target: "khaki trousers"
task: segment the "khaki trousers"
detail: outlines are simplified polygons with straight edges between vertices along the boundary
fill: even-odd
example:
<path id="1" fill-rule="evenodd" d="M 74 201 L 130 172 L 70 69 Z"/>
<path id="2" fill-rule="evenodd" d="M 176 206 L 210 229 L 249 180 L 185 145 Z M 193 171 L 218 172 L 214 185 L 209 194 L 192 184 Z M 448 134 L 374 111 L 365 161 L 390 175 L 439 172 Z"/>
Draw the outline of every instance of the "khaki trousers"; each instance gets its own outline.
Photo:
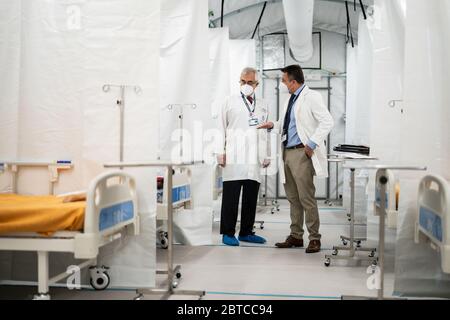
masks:
<path id="1" fill-rule="evenodd" d="M 303 239 L 304 230 L 303 225 L 306 221 L 306 226 L 309 233 L 309 240 L 321 240 L 321 235 L 319 232 L 320 222 L 317 202 L 315 198 L 315 192 L 314 177 L 315 173 L 312 161 L 305 153 L 305 149 L 286 149 L 283 155 L 285 175 L 286 175 L 285 191 L 290 204 L 291 226 L 291 236 L 297 239 Z"/>

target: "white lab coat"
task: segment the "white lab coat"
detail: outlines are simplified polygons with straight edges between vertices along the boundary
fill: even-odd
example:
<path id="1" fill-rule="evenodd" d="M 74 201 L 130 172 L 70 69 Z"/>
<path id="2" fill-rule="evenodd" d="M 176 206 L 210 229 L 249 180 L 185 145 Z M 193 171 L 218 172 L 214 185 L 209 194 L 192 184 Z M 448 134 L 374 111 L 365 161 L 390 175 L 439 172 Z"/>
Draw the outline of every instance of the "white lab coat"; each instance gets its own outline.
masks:
<path id="1" fill-rule="evenodd" d="M 317 177 L 328 177 L 327 150 L 325 144 L 325 140 L 332 129 L 334 125 L 334 121 L 330 113 L 324 103 L 321 94 L 305 86 L 294 106 L 295 110 L 297 132 L 301 141 L 305 144 L 309 141 L 314 142 L 317 146 L 312 157 L 312 161 L 315 171 Z M 285 184 L 285 176 L 283 160 L 284 145 L 281 141 L 281 137 L 283 129 L 284 120 L 288 107 L 289 101 L 285 102 L 282 112 L 278 122 L 274 123 L 274 127 L 273 131 L 280 134 L 279 172 L 281 182 Z"/>
<path id="2" fill-rule="evenodd" d="M 218 126 L 223 139 L 220 144 L 217 153 L 226 155 L 226 165 L 223 169 L 223 181 L 248 180 L 253 180 L 261 183 L 263 170 L 262 165 L 265 159 L 268 159 L 267 152 L 267 132 L 264 130 L 258 130 L 256 126 L 249 126 L 250 115 L 241 95 L 234 95 L 227 98 L 221 107 L 221 111 L 218 116 Z M 256 98 L 256 106 L 254 113 L 260 124 L 266 122 L 268 118 L 268 109 L 267 105 L 263 99 Z M 249 109 L 253 109 L 255 102 L 251 105 L 248 101 Z"/>

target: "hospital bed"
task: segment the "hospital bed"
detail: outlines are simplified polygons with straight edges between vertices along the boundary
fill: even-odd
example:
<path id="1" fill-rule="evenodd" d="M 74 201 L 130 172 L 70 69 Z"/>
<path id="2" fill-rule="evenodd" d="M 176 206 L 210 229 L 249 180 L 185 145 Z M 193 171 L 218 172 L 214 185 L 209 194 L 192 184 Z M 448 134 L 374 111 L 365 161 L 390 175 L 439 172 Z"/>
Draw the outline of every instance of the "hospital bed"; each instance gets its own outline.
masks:
<path id="1" fill-rule="evenodd" d="M 353 170 L 357 169 L 376 170 L 376 182 L 377 186 L 376 189 L 379 188 L 379 194 L 380 198 L 378 210 L 379 216 L 378 252 L 378 257 L 372 264 L 372 271 L 378 279 L 377 292 L 377 297 L 347 296 L 342 296 L 343 300 L 348 299 L 352 300 L 357 299 L 376 299 L 381 300 L 386 299 L 384 293 L 385 251 L 385 228 L 386 224 L 388 196 L 392 191 L 388 192 L 388 186 L 395 183 L 390 181 L 394 176 L 390 170 L 413 171 L 423 171 L 427 170 L 427 167 L 421 166 L 411 166 L 389 165 L 377 164 L 375 165 L 353 166 Z M 393 299 L 391 296 L 389 299 Z"/>
<path id="2" fill-rule="evenodd" d="M 0 250 L 11 251 L 36 251 L 38 258 L 38 294 L 35 299 L 49 299 L 49 285 L 69 277 L 69 273 L 63 273 L 50 278 L 49 271 L 49 252 L 64 252 L 73 253 L 76 259 L 88 260 L 77 266 L 81 268 L 90 267 L 91 284 L 95 289 L 100 290 L 107 288 L 110 281 L 106 267 L 97 267 L 97 259 L 99 248 L 120 238 L 123 232 L 130 235 L 137 235 L 139 231 L 139 218 L 137 204 L 135 181 L 131 176 L 123 172 L 107 172 L 97 177 L 91 182 L 86 195 L 86 201 L 84 207 L 84 219 L 81 230 L 73 231 L 57 230 L 50 235 L 45 235 L 41 233 L 27 232 L 18 227 L 17 232 L 0 233 Z M 3 209 L 0 216 L 5 212 L 5 206 L 20 213 L 24 207 L 19 205 L 16 209 L 14 203 L 9 204 L 2 200 Z M 12 196 L 2 194 L 3 198 Z M 22 198 L 26 202 L 26 197 Z"/>
<path id="3" fill-rule="evenodd" d="M 398 184 L 396 181 L 394 174 L 391 170 L 386 170 L 386 174 L 388 179 L 388 182 L 385 187 L 386 191 L 385 198 L 386 199 L 385 206 L 386 216 L 386 220 L 387 227 L 393 229 L 397 228 L 398 206 L 398 197 L 399 193 Z M 374 208 L 374 212 L 375 216 L 379 216 L 381 211 L 381 190 L 382 186 L 380 182 L 380 178 L 383 173 L 380 169 L 376 174 L 375 195 Z"/>
<path id="4" fill-rule="evenodd" d="M 0 173 L 9 172 L 11 175 L 11 193 L 17 193 L 17 189 L 19 176 L 19 172 L 21 168 L 45 168 L 48 170 L 49 178 L 49 194 L 54 194 L 56 184 L 59 180 L 59 176 L 61 171 L 65 171 L 73 169 L 73 163 L 69 160 L 59 160 L 55 161 L 0 161 Z"/>
<path id="5" fill-rule="evenodd" d="M 186 168 L 176 168 L 173 173 L 172 200 L 172 209 L 179 209 L 183 208 L 188 209 L 192 209 L 191 186 L 191 179 L 192 173 L 190 169 Z M 168 206 L 169 201 L 168 196 L 168 184 L 165 176 L 157 176 L 157 217 L 158 223 L 157 234 L 157 238 L 161 247 L 167 250 L 168 244 L 168 234 L 165 229 L 164 225 L 168 218 Z"/>
<path id="6" fill-rule="evenodd" d="M 167 299 L 174 295 L 188 295 L 197 296 L 201 298 L 205 295 L 205 291 L 199 290 L 175 290 L 178 285 L 178 281 L 181 277 L 180 264 L 174 267 L 173 250 L 173 206 L 167 205 L 167 229 L 168 235 L 167 270 L 157 270 L 157 275 L 168 275 L 162 286 L 167 288 L 157 288 L 141 289 L 137 290 L 138 296 L 134 299 L 139 300 L 143 298 L 145 294 L 162 295 L 162 299 Z M 174 189 L 174 177 L 175 169 L 178 169 L 183 172 L 192 172 L 185 169 L 190 166 L 205 164 L 203 161 L 199 161 L 175 163 L 171 163 L 159 160 L 159 161 L 139 163 L 126 163 L 122 162 L 118 163 L 112 163 L 104 164 L 104 168 L 145 168 L 149 167 L 158 168 L 166 168 L 167 175 L 165 181 L 166 191 L 166 199 L 174 198 L 172 192 Z"/>
<path id="7" fill-rule="evenodd" d="M 429 242 L 432 248 L 438 250 L 441 255 L 441 265 L 444 273 L 450 273 L 450 186 L 448 181 L 439 176 L 427 175 L 421 181 L 419 186 L 418 203 L 418 209 L 415 227 L 415 243 Z"/>

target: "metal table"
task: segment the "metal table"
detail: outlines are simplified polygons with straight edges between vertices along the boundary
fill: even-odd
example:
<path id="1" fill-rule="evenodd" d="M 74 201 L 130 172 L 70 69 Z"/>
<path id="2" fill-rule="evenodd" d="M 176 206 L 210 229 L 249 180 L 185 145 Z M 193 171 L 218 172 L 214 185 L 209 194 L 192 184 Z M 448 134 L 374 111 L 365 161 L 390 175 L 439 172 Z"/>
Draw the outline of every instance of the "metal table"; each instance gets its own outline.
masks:
<path id="1" fill-rule="evenodd" d="M 368 166 L 363 166 L 352 169 L 359 169 L 376 170 L 380 173 L 379 177 L 380 187 L 381 185 L 380 194 L 380 204 L 379 226 L 379 230 L 378 261 L 379 259 L 378 265 L 380 278 L 379 281 L 380 286 L 377 290 L 377 297 L 346 296 L 342 296 L 342 299 L 348 299 L 352 300 L 359 299 L 372 299 L 381 300 L 385 299 L 384 294 L 384 266 L 385 258 L 384 260 L 385 242 L 385 228 L 386 206 L 384 205 L 386 202 L 386 188 L 388 181 L 388 177 L 387 170 L 419 171 L 423 171 L 427 170 L 427 167 L 419 166 L 407 166 L 385 165 L 372 165 Z M 388 299 L 394 299 L 393 297 Z"/>
<path id="2" fill-rule="evenodd" d="M 181 266 L 177 265 L 174 269 L 173 262 L 173 207 L 169 202 L 168 209 L 168 218 L 167 222 L 168 226 L 168 242 L 167 265 L 167 270 L 157 271 L 157 274 L 167 274 L 167 278 L 163 286 L 166 285 L 166 288 L 158 288 L 138 289 L 136 300 L 140 300 L 145 294 L 158 295 L 163 295 L 162 299 L 167 300 L 171 295 L 194 296 L 199 296 L 200 299 L 205 295 L 205 291 L 181 290 L 176 290 L 178 283 L 177 279 L 181 278 Z M 185 167 L 203 164 L 204 161 L 183 162 L 177 163 L 172 163 L 165 161 L 150 161 L 152 162 L 120 163 L 109 163 L 104 165 L 105 168 L 127 168 L 150 167 L 163 167 L 167 168 L 168 197 L 168 201 L 171 201 L 172 197 L 173 179 L 173 168 L 180 167 Z"/>
<path id="3" fill-rule="evenodd" d="M 365 237 L 355 237 L 355 171 L 357 166 L 352 165 L 348 167 L 351 172 L 351 179 L 350 183 L 351 191 L 349 222 L 349 236 L 340 235 L 340 238 L 344 246 L 333 246 L 333 251 L 332 255 L 325 255 L 324 265 L 328 267 L 331 265 L 331 260 L 343 260 L 366 261 L 371 261 L 374 266 L 377 264 L 377 259 L 375 256 L 376 248 L 365 248 L 361 246 L 362 242 L 368 239 Z M 348 155 L 337 155 L 337 157 L 329 160 L 331 162 L 344 162 L 349 161 L 356 162 L 372 160 L 378 160 L 377 158 L 365 156 L 357 156 L 353 157 Z M 365 252 L 369 252 L 369 256 L 357 256 L 356 251 Z M 349 251 L 349 255 L 339 255 L 339 251 Z"/>

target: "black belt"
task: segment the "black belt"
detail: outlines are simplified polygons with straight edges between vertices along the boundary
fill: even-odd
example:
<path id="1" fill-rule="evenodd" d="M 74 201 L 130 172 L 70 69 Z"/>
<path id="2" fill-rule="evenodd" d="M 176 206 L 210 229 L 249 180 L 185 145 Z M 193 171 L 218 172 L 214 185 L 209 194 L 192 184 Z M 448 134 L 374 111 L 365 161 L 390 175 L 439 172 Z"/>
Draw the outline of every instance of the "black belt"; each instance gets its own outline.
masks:
<path id="1" fill-rule="evenodd" d="M 300 149 L 305 148 L 304 144 L 302 142 L 301 144 L 291 147 L 285 148 L 289 150 L 296 149 Z"/>

